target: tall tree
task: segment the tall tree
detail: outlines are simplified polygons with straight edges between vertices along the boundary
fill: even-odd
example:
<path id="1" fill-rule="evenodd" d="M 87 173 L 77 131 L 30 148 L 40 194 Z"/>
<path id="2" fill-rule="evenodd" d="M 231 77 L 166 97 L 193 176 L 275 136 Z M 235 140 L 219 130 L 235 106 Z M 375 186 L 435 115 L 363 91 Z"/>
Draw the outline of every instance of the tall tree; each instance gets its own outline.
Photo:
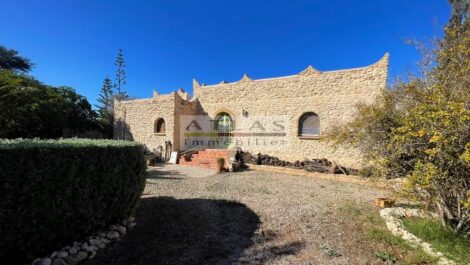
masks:
<path id="1" fill-rule="evenodd" d="M 100 116 L 101 117 L 107 116 L 105 115 L 111 113 L 112 113 L 113 88 L 113 85 L 111 79 L 107 76 L 103 79 L 103 84 L 97 101 L 101 104 L 97 105 Z"/>
<path id="2" fill-rule="evenodd" d="M 45 138 L 57 138 L 63 136 L 64 129 L 70 130 L 75 135 L 97 129 L 96 122 L 96 114 L 92 109 L 86 98 L 76 93 L 75 90 L 69 87 L 53 87 L 45 85 L 38 81 L 28 76 L 14 74 L 13 72 L 5 70 L 0 70 L 0 138 L 32 138 L 36 137 Z"/>
<path id="3" fill-rule="evenodd" d="M 85 97 L 79 94 L 71 87 L 62 86 L 54 89 L 61 97 L 61 109 L 66 122 L 65 123 L 66 128 L 72 132 L 74 137 L 80 133 L 98 129 L 98 127 L 96 123 L 97 113 L 92 109 L 91 105 Z"/>
<path id="4" fill-rule="evenodd" d="M 448 89 L 449 96 L 453 96 L 458 98 L 467 96 L 470 88 L 470 77 L 469 73 L 470 69 L 470 21 L 468 20 L 470 15 L 470 0 L 450 0 L 452 7 L 452 13 L 449 22 L 446 26 L 444 39 L 439 42 L 439 49 L 437 53 L 437 67 L 435 71 L 437 81 Z M 470 102 L 465 102 L 470 108 Z"/>
<path id="5" fill-rule="evenodd" d="M 13 71 L 26 72 L 30 71 L 32 67 L 32 63 L 28 59 L 21 56 L 20 56 L 16 50 L 6 48 L 6 47 L 0 45 L 0 69 Z"/>
<path id="6" fill-rule="evenodd" d="M 103 83 L 98 100 L 97 100 L 100 104 L 98 105 L 99 121 L 102 133 L 108 138 L 112 138 L 113 131 L 113 87 L 111 79 L 107 75 L 103 81 L 103 82 Z"/>
<path id="7" fill-rule="evenodd" d="M 86 98 L 76 93 L 74 89 L 69 87 L 54 87 L 46 85 L 37 80 L 33 77 L 23 74 L 31 69 L 31 65 L 28 59 L 20 56 L 16 51 L 0 46 L 0 138 L 19 138 L 17 137 L 30 138 L 36 137 L 45 138 L 56 138 L 64 136 L 64 131 L 69 130 L 75 135 L 91 131 L 97 129 L 96 118 L 96 113 L 92 109 Z"/>
<path id="8" fill-rule="evenodd" d="M 116 73 L 114 86 L 116 90 L 115 93 L 116 91 L 115 97 L 120 100 L 122 99 L 126 99 L 128 96 L 124 88 L 127 82 L 126 80 L 127 76 L 125 70 L 125 63 L 123 54 L 122 49 L 119 49 L 118 52 L 115 64 L 116 68 Z"/>

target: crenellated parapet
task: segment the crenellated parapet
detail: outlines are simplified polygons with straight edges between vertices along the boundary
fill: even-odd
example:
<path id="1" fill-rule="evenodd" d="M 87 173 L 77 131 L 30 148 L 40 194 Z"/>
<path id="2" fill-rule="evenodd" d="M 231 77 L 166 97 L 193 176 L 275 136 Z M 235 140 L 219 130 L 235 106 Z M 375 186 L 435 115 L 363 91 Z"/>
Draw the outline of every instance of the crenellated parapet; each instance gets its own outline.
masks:
<path id="1" fill-rule="evenodd" d="M 183 88 L 179 88 L 176 93 L 183 99 L 185 100 L 189 100 L 190 98 L 190 96 L 188 92 L 185 92 Z"/>
<path id="2" fill-rule="evenodd" d="M 240 94 L 245 95 L 250 95 L 250 99 L 264 98 L 268 95 L 272 98 L 280 98 L 300 96 L 307 97 L 320 94 L 351 95 L 355 95 L 363 93 L 368 93 L 375 96 L 380 90 L 385 89 L 388 72 L 389 54 L 385 53 L 378 61 L 368 66 L 356 68 L 328 71 L 321 71 L 316 69 L 311 65 L 302 71 L 293 75 L 280 77 L 257 79 L 252 79 L 246 74 L 238 81 L 229 83 L 223 82 L 217 84 L 204 86 L 193 80 L 193 85 L 194 97 L 203 98 L 206 100 L 214 100 L 221 94 L 226 95 L 222 98 L 216 100 L 239 100 Z"/>
<path id="3" fill-rule="evenodd" d="M 335 74 L 339 72 L 345 72 L 345 75 L 348 75 L 348 71 L 351 76 L 349 77 L 354 78 L 354 75 L 367 75 L 368 70 L 372 70 L 379 69 L 386 74 L 388 69 L 389 59 L 389 54 L 387 51 L 380 60 L 368 66 L 363 67 L 346 69 L 327 71 L 320 71 L 310 65 L 305 69 L 297 74 L 289 76 L 277 77 L 272 78 L 254 79 L 250 78 L 249 74 L 244 74 L 242 78 L 238 81 L 234 82 L 229 82 L 223 81 L 217 84 L 211 85 L 200 85 L 196 79 L 193 79 L 193 89 L 197 90 L 201 88 L 210 88 L 219 86 L 224 85 L 237 84 L 244 83 L 252 81 L 259 81 L 272 80 L 286 78 L 302 77 L 311 76 L 319 76 L 324 75 Z"/>
<path id="4" fill-rule="evenodd" d="M 197 80 L 193 78 L 193 89 L 196 89 L 200 87 L 200 85 Z"/>
<path id="5" fill-rule="evenodd" d="M 241 83 L 253 81 L 249 76 L 245 73 L 242 77 L 238 82 L 239 83 Z"/>
<path id="6" fill-rule="evenodd" d="M 304 70 L 302 71 L 297 75 L 301 76 L 316 75 L 320 74 L 322 73 L 310 65 Z"/>

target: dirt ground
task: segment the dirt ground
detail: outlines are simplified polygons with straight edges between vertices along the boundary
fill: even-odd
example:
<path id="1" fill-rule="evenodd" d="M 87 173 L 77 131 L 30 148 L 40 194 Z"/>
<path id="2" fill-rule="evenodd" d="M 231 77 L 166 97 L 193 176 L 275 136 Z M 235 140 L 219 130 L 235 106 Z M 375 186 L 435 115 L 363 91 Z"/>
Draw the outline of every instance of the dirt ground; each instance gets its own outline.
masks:
<path id="1" fill-rule="evenodd" d="M 95 258 L 84 262 L 85 265 L 96 264 L 140 264 L 144 265 L 165 264 L 384 264 L 374 254 L 374 246 L 361 235 L 362 231 L 349 217 L 347 213 L 338 210 L 346 205 L 376 211 L 372 206 L 374 198 L 387 194 L 384 190 L 352 184 L 321 180 L 309 177 L 294 176 L 263 172 L 251 171 L 202 177 L 191 176 L 191 171 L 180 174 L 177 166 L 170 168 L 153 168 L 150 172 L 143 198 L 136 212 L 137 226 L 120 241 L 99 252 Z"/>

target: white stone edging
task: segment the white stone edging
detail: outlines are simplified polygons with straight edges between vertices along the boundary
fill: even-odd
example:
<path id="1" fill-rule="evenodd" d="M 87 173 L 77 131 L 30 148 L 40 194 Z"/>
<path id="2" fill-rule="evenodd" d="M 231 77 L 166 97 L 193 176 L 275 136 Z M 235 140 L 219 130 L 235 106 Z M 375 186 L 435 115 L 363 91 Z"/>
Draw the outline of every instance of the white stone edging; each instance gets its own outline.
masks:
<path id="1" fill-rule="evenodd" d="M 114 241 L 117 241 L 136 225 L 134 216 L 122 221 L 121 224 L 114 225 L 110 225 L 106 230 L 97 232 L 95 235 L 87 237 L 85 240 L 80 242 L 76 241 L 72 244 L 62 248 L 62 249 L 55 251 L 52 254 L 42 258 L 38 258 L 32 261 L 31 265 L 75 265 L 86 259 L 90 259 L 94 258 L 98 250 L 105 248 L 106 246 Z"/>
<path id="2" fill-rule="evenodd" d="M 409 209 L 401 207 L 395 207 L 391 208 L 385 208 L 380 211 L 380 215 L 385 221 L 387 227 L 389 231 L 391 231 L 393 235 L 398 236 L 407 241 L 417 246 L 422 248 L 426 253 L 434 257 L 438 258 L 438 265 L 455 265 L 455 262 L 446 258 L 443 253 L 436 250 L 428 243 L 420 239 L 416 236 L 410 232 L 405 229 L 402 219 L 408 217 L 416 217 L 423 218 L 427 216 L 438 217 L 434 214 L 428 213 L 420 209 Z"/>

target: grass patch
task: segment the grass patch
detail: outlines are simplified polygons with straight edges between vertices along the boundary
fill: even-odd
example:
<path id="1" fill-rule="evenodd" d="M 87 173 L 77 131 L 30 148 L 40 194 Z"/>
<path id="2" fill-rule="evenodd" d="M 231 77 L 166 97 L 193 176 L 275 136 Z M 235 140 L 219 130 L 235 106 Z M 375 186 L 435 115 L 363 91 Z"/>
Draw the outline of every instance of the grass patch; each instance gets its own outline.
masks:
<path id="1" fill-rule="evenodd" d="M 393 255 L 386 251 L 378 251 L 375 253 L 376 257 L 377 257 L 383 261 L 389 263 L 395 263 L 397 261 L 395 257 Z"/>
<path id="2" fill-rule="evenodd" d="M 366 230 L 366 236 L 368 239 L 388 245 L 393 246 L 397 246 L 408 250 L 410 249 L 410 245 L 406 241 L 399 237 L 395 236 L 389 232 L 386 228 L 370 227 L 369 226 Z"/>
<path id="3" fill-rule="evenodd" d="M 327 256 L 331 258 L 335 257 L 339 257 L 343 255 L 341 254 L 334 249 L 329 246 L 330 245 L 324 244 L 320 246 L 320 248 L 324 253 Z"/>
<path id="4" fill-rule="evenodd" d="M 408 218 L 404 220 L 404 224 L 408 231 L 409 231 L 421 239 L 429 243 L 437 250 L 445 254 L 449 258 L 461 264 L 470 264 L 470 239 L 456 235 L 450 230 L 444 227 L 439 220 L 432 219 L 412 218 Z"/>
<path id="5" fill-rule="evenodd" d="M 362 239 L 357 242 L 363 242 L 364 246 L 363 247 L 370 249 L 371 253 L 374 253 L 375 258 L 387 264 L 401 264 L 406 265 L 423 264 L 436 264 L 437 259 L 426 254 L 421 248 L 417 248 L 401 238 L 393 235 L 386 227 L 385 223 L 378 213 L 378 210 L 371 207 L 367 207 L 361 208 L 356 205 L 351 203 L 347 203 L 339 207 L 339 212 L 349 218 L 349 220 L 355 224 L 358 230 L 356 235 Z"/>

